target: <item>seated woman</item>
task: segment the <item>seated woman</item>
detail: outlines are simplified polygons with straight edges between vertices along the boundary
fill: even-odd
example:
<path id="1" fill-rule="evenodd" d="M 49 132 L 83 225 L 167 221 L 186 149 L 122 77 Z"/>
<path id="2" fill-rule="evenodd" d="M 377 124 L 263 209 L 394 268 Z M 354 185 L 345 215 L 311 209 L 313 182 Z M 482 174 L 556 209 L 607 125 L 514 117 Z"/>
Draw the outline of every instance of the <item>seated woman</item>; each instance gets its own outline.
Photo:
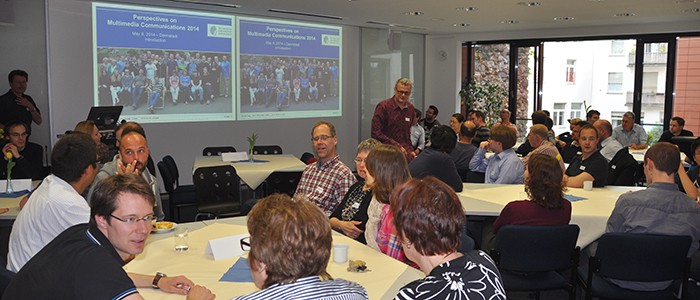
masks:
<path id="1" fill-rule="evenodd" d="M 369 154 L 366 160 L 367 176 L 367 181 L 373 192 L 373 196 L 368 208 L 368 220 L 366 224 L 365 237 L 368 246 L 401 261 L 406 261 L 398 238 L 392 228 L 393 227 L 388 216 L 390 202 L 389 197 L 394 187 L 410 179 L 411 178 L 405 157 L 399 147 L 383 144 L 374 148 Z"/>
<path id="2" fill-rule="evenodd" d="M 248 257 L 254 284 L 262 290 L 246 295 L 233 298 L 238 300 L 247 299 L 368 299 L 367 291 L 359 284 L 341 279 L 333 279 L 326 271 L 332 245 L 332 233 L 325 214 L 316 206 L 309 201 L 292 199 L 286 194 L 274 194 L 259 201 L 252 209 L 248 216 L 247 227 L 250 234 L 250 251 Z"/>
<path id="3" fill-rule="evenodd" d="M 79 122 L 75 127 L 74 131 L 88 134 L 92 138 L 96 145 L 97 149 L 98 163 L 101 165 L 108 162 L 112 160 L 112 158 L 109 154 L 109 147 L 101 141 L 102 136 L 93 120 L 88 120 Z"/>
<path id="4" fill-rule="evenodd" d="M 377 146 L 381 144 L 377 139 L 370 138 L 361 142 L 358 146 L 355 161 L 357 173 L 363 179 L 351 186 L 341 202 L 330 216 L 330 224 L 333 229 L 366 245 L 364 232 L 366 223 L 368 218 L 367 214 L 367 210 L 372 197 L 372 191 L 366 180 L 367 176 L 367 171 L 365 161 L 370 151 Z"/>
<path id="5" fill-rule="evenodd" d="M 499 125 L 491 128 L 489 141 L 482 141 L 479 148 L 473 157 L 469 165 L 470 171 L 485 173 L 485 183 L 508 184 L 520 184 L 523 182 L 524 170 L 524 166 L 512 148 L 515 145 L 517 137 L 514 131 L 506 126 Z M 486 152 L 490 150 L 495 153 L 493 156 L 486 158 Z"/>
<path id="6" fill-rule="evenodd" d="M 563 173 L 557 159 L 545 154 L 533 154 L 530 158 L 525 173 L 525 190 L 529 199 L 525 200 L 519 200 L 508 203 L 502 210 L 499 216 L 495 221 L 493 225 L 493 231 L 495 235 L 502 226 L 511 224 L 518 225 L 562 225 L 569 224 L 571 217 L 571 203 L 562 196 L 565 189 L 565 184 L 563 181 Z"/>
<path id="7" fill-rule="evenodd" d="M 579 143 L 581 147 L 581 155 L 576 155 L 566 170 L 566 181 L 568 187 L 582 188 L 584 181 L 593 181 L 593 187 L 604 187 L 607 181 L 608 171 L 608 162 L 597 149 L 599 137 L 597 129 L 591 125 L 585 125 L 580 129 L 579 136 Z"/>
<path id="8" fill-rule="evenodd" d="M 456 113 L 451 116 L 451 117 L 449 122 L 450 126 L 453 130 L 458 141 L 460 139 L 460 135 L 461 129 L 460 129 L 462 125 L 466 120 L 464 116 L 460 113 Z"/>
<path id="9" fill-rule="evenodd" d="M 397 187 L 391 194 L 391 210 L 394 217 L 394 223 L 407 257 L 418 265 L 427 277 L 410 283 L 400 289 L 395 299 L 507 299 L 499 271 L 490 257 L 484 251 L 474 250 L 464 253 L 458 252 L 465 221 L 462 205 L 454 191 L 447 185 L 441 181 L 432 177 L 427 177 L 421 180 L 413 179 Z"/>

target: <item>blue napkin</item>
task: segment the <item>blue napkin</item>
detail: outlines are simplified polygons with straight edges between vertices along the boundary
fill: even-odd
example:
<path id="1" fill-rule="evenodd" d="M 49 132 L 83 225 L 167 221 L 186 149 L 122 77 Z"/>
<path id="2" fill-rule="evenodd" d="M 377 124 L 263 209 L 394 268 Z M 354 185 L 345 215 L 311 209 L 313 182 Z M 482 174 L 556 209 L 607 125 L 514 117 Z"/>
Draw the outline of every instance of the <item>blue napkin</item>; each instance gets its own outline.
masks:
<path id="1" fill-rule="evenodd" d="M 566 194 L 565 193 L 564 198 L 571 202 L 574 202 L 582 200 L 586 200 L 588 198 L 576 196 L 570 194 Z"/>
<path id="2" fill-rule="evenodd" d="M 260 163 L 269 162 L 269 160 L 255 159 L 254 158 L 253 163 Z M 251 162 L 248 160 L 241 160 L 239 161 L 235 161 L 238 162 Z"/>
<path id="3" fill-rule="evenodd" d="M 253 282 L 251 271 L 247 258 L 241 257 L 234 264 L 220 279 L 219 281 L 232 282 Z"/>
<path id="4" fill-rule="evenodd" d="M 0 193 L 0 197 L 3 198 L 14 198 L 22 196 L 29 193 L 31 191 L 26 190 L 22 190 L 20 191 L 16 191 L 12 193 Z"/>

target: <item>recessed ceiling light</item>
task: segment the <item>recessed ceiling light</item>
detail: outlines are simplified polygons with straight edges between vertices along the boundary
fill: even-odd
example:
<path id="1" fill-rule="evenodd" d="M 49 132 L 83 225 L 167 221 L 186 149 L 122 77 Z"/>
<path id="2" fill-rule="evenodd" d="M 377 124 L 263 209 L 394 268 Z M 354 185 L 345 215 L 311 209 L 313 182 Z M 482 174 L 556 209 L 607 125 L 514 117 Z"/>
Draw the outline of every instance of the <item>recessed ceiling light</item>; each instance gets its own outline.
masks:
<path id="1" fill-rule="evenodd" d="M 674 2 L 677 4 L 683 4 L 692 3 L 696 3 L 699 1 L 697 0 L 678 0 Z"/>
<path id="2" fill-rule="evenodd" d="M 479 8 L 470 6 L 468 7 L 459 7 L 455 8 L 456 10 L 461 11 L 467 11 L 467 12 L 479 10 L 477 9 Z"/>
<path id="3" fill-rule="evenodd" d="M 539 2 L 519 2 L 516 4 L 524 6 L 531 7 L 541 6 L 541 3 Z"/>
<path id="4" fill-rule="evenodd" d="M 501 20 L 500 23 L 503 24 L 516 24 L 520 22 L 517 20 Z"/>
<path id="5" fill-rule="evenodd" d="M 402 13 L 405 15 L 414 16 L 420 16 L 424 14 L 423 12 L 419 11 L 408 11 L 410 12 L 406 12 Z"/>
<path id="6" fill-rule="evenodd" d="M 445 19 L 441 18 L 431 18 L 430 21 L 445 21 Z"/>
<path id="7" fill-rule="evenodd" d="M 574 20 L 574 17 L 568 16 L 564 16 L 560 17 L 556 17 L 555 16 L 554 21 L 567 21 Z"/>
<path id="8" fill-rule="evenodd" d="M 695 8 L 691 9 L 687 9 L 682 12 L 686 13 L 700 13 L 700 8 Z"/>
<path id="9" fill-rule="evenodd" d="M 455 23 L 453 24 L 452 25 L 452 26 L 457 27 L 467 27 L 471 25 L 467 23 Z"/>
<path id="10" fill-rule="evenodd" d="M 632 17 L 636 16 L 636 13 L 631 13 L 627 12 L 629 13 L 618 13 L 614 14 L 614 16 L 619 17 Z"/>

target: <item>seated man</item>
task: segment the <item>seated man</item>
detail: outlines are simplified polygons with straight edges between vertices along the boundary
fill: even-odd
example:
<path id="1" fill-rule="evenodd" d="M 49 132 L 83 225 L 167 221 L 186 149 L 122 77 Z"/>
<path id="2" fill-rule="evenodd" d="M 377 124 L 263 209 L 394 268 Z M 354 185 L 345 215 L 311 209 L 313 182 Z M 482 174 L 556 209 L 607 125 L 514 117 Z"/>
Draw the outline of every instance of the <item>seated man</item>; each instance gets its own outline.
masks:
<path id="1" fill-rule="evenodd" d="M 7 164 L 8 160 L 6 156 L 8 152 L 12 153 L 13 160 L 15 161 L 15 165 L 12 170 L 11 178 L 18 179 L 26 179 L 39 180 L 43 179 L 46 174 L 43 165 L 43 148 L 39 145 L 28 141 L 29 135 L 26 124 L 19 121 L 14 121 L 7 124 L 5 128 L 6 143 L 2 148 L 3 159 L 0 159 L 0 175 L 2 179 L 7 179 Z"/>
<path id="2" fill-rule="evenodd" d="M 137 131 L 130 131 L 124 130 L 121 136 L 118 155 L 115 156 L 113 160 L 103 165 L 95 179 L 89 193 L 88 202 L 92 204 L 92 194 L 95 185 L 100 181 L 116 174 L 134 174 L 139 175 L 150 184 L 156 199 L 155 213 L 157 218 L 160 220 L 164 219 L 164 214 L 157 179 L 146 167 L 147 161 L 150 153 L 146 139 L 142 134 Z"/>
<path id="3" fill-rule="evenodd" d="M 564 163 L 559 152 L 555 146 L 548 140 L 548 130 L 546 126 L 541 124 L 536 124 L 531 127 L 527 137 L 527 139 L 533 148 L 522 160 L 523 166 L 527 166 L 528 161 L 533 155 L 538 154 L 544 154 L 551 157 L 556 159 L 561 168 L 562 172 L 565 172 L 565 168 Z"/>
<path id="4" fill-rule="evenodd" d="M 598 132 L 599 136 L 600 152 L 603 157 L 609 162 L 613 159 L 617 152 L 624 148 L 624 146 L 612 136 L 612 126 L 608 120 L 600 119 L 593 124 Z"/>
<path id="5" fill-rule="evenodd" d="M 318 162 L 307 165 L 303 172 L 294 197 L 304 197 L 326 212 L 326 216 L 330 216 L 349 189 L 357 180 L 350 169 L 342 162 L 336 152 L 336 149 L 338 141 L 335 128 L 332 123 L 324 121 L 319 121 L 314 126 L 312 130 L 312 141 L 318 160 Z"/>
<path id="6" fill-rule="evenodd" d="M 690 236 L 692 240 L 688 253 L 689 257 L 696 253 L 700 246 L 700 206 L 695 201 L 679 191 L 674 181 L 674 176 L 679 168 L 680 160 L 680 154 L 677 147 L 669 143 L 662 142 L 656 144 L 646 151 L 644 158 L 644 170 L 648 184 L 648 189 L 621 194 L 607 222 L 606 232 L 619 232 Z M 649 291 L 666 289 L 672 282 L 634 282 L 615 280 L 610 280 L 615 284 L 626 289 Z"/>
<path id="7" fill-rule="evenodd" d="M 248 215 L 247 225 L 250 236 L 250 251 L 248 255 L 250 267 L 254 283 L 261 290 L 248 295 L 236 297 L 231 300 L 258 299 L 324 299 L 328 300 L 355 299 L 369 299 L 366 290 L 359 284 L 341 279 L 333 279 L 326 271 L 331 252 L 332 240 L 331 228 L 323 212 L 312 204 L 306 201 L 293 200 L 283 194 L 274 194 L 259 201 Z"/>
<path id="8" fill-rule="evenodd" d="M 635 115 L 632 111 L 627 111 L 623 116 L 622 121 L 622 125 L 614 128 L 613 133 L 613 137 L 618 141 L 624 146 L 628 146 L 632 149 L 647 149 L 647 133 L 641 125 L 635 123 Z"/>
<path id="9" fill-rule="evenodd" d="M 90 209 L 86 201 L 81 195 L 93 181 L 98 171 L 96 159 L 96 146 L 88 135 L 81 133 L 66 134 L 58 140 L 52 151 L 51 161 L 52 167 L 52 174 L 48 175 L 30 196 L 26 204 L 19 213 L 12 227 L 8 246 L 7 269 L 17 273 L 26 263 L 30 259 L 47 244 L 68 227 L 88 221 Z"/>
<path id="10" fill-rule="evenodd" d="M 580 129 L 584 126 L 588 124 L 588 122 L 579 119 L 579 121 L 572 119 L 571 121 L 570 128 L 571 132 L 570 133 L 571 141 L 565 142 L 559 141 L 560 153 L 564 162 L 568 164 L 581 150 L 581 148 L 578 142 Z"/>
<path id="11" fill-rule="evenodd" d="M 482 141 L 487 141 L 489 138 L 490 132 L 489 128 L 485 125 L 485 114 L 480 111 L 473 111 L 470 115 L 469 121 L 472 121 L 476 126 L 476 135 L 471 142 L 478 148 Z M 516 135 L 517 137 L 517 132 Z"/>
<path id="12" fill-rule="evenodd" d="M 161 273 L 152 276 L 127 274 L 122 266 L 144 250 L 145 242 L 152 228 L 154 219 L 153 210 L 155 199 L 150 186 L 141 177 L 134 175 L 116 175 L 99 182 L 94 190 L 93 200 L 88 223 L 75 225 L 65 230 L 34 256 L 17 274 L 5 291 L 3 299 L 142 299 L 135 287 L 146 287 L 161 288 L 168 292 L 187 295 L 187 299 L 214 299 L 214 295 L 204 287 L 196 286 L 184 276 L 168 277 Z"/>
<path id="13" fill-rule="evenodd" d="M 579 142 L 581 146 L 581 155 L 577 155 L 572 161 L 566 171 L 566 176 L 567 186 L 572 187 L 579 188 L 583 187 L 584 181 L 593 181 L 593 187 L 605 187 L 608 174 L 608 161 L 602 156 L 597 148 L 598 142 L 598 131 L 591 125 L 587 125 L 581 128 L 579 135 Z"/>
<path id="14" fill-rule="evenodd" d="M 481 142 L 479 149 L 470 162 L 470 171 L 475 172 L 485 172 L 485 183 L 510 184 L 522 184 L 524 176 L 524 166 L 512 148 L 514 146 L 517 137 L 514 131 L 506 126 L 494 126 L 491 130 L 491 135 L 488 141 Z M 485 158 L 486 151 L 491 150 L 496 154 L 488 158 Z"/>
<path id="15" fill-rule="evenodd" d="M 456 142 L 456 136 L 452 128 L 446 125 L 441 125 L 432 129 L 430 140 L 432 144 L 409 164 L 409 169 L 412 177 L 417 178 L 422 178 L 428 176 L 433 176 L 449 185 L 457 192 L 461 192 L 463 188 L 463 184 L 452 159 L 449 154 L 454 149 Z"/>
<path id="16" fill-rule="evenodd" d="M 463 170 L 468 172 L 469 168 L 469 163 L 477 149 L 478 148 L 471 143 L 476 134 L 476 125 L 470 121 L 466 121 L 462 124 L 461 129 L 460 139 L 457 143 L 455 147 L 450 154 L 453 160 L 458 171 L 459 172 Z"/>
<path id="17" fill-rule="evenodd" d="M 672 143 L 672 137 L 679 136 L 694 136 L 693 132 L 684 129 L 685 121 L 684 119 L 678 116 L 676 116 L 671 118 L 671 121 L 669 125 L 669 130 L 663 132 L 661 136 L 657 142 L 668 142 Z"/>

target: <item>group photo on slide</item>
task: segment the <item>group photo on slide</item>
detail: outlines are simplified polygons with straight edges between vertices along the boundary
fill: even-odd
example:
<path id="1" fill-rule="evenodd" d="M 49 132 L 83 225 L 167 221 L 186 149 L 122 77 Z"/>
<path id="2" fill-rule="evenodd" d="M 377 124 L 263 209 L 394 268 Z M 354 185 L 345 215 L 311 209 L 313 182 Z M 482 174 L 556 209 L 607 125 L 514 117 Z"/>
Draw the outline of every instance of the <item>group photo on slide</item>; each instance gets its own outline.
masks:
<path id="1" fill-rule="evenodd" d="M 259 55 L 240 55 L 240 77 L 241 81 L 240 100 L 240 112 L 247 112 L 329 110 L 339 109 L 339 65 L 337 59 L 298 57 L 263 56 Z"/>
<path id="2" fill-rule="evenodd" d="M 123 115 L 158 114 L 211 113 L 232 110 L 232 64 L 228 53 L 181 51 L 169 51 L 157 49 L 144 49 L 101 47 L 97 49 L 96 63 L 98 78 L 97 82 L 98 100 L 97 106 L 124 106 Z"/>

